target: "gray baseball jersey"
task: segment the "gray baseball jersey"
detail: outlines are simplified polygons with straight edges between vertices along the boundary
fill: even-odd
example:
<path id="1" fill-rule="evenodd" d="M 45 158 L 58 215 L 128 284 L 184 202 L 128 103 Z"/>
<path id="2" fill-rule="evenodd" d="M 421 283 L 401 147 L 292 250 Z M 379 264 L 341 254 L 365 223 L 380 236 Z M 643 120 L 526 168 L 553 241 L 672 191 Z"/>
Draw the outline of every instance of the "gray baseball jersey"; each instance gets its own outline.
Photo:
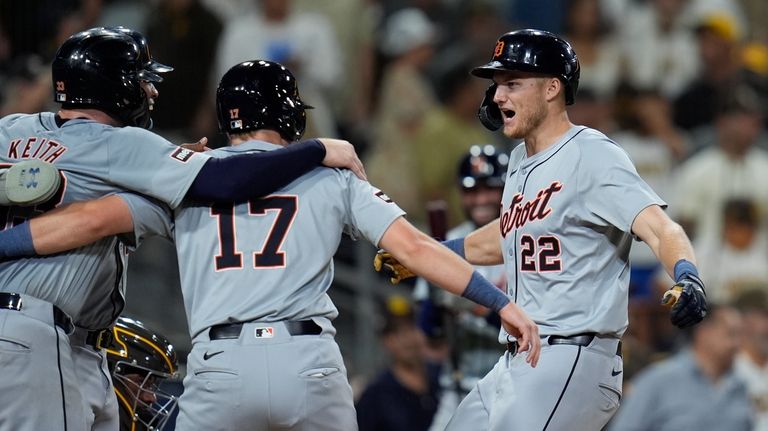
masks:
<path id="1" fill-rule="evenodd" d="M 174 207 L 180 203 L 193 180 L 207 159 L 207 155 L 189 152 L 144 129 L 129 127 L 116 128 L 86 119 L 75 119 L 58 126 L 51 112 L 31 115 L 13 115 L 0 119 L 0 163 L 36 158 L 53 163 L 62 171 L 66 179 L 59 202 L 63 203 L 93 199 L 124 189 L 130 189 L 159 199 Z M 88 293 L 96 286 L 112 286 L 120 281 L 123 271 L 121 257 L 125 254 L 113 237 L 71 252 L 44 257 L 38 257 L 0 263 L 0 283 L 6 291 L 25 293 L 55 304 L 73 317 L 78 316 Z M 10 226 L 41 211 L 37 208 L 9 208 L 0 208 L 0 226 Z"/>
<path id="2" fill-rule="evenodd" d="M 539 326 L 541 335 L 570 335 L 587 332 L 620 337 L 628 325 L 629 253 L 632 239 L 631 226 L 636 216 L 649 205 L 667 206 L 662 199 L 641 179 L 624 150 L 597 130 L 579 126 L 571 128 L 559 142 L 543 152 L 527 158 L 525 146 L 521 144 L 512 151 L 502 202 L 500 221 L 501 238 L 508 283 L 508 293 Z M 502 334 L 501 341 L 507 342 L 506 334 Z"/>
<path id="3" fill-rule="evenodd" d="M 598 131 L 574 125 L 556 144 L 528 158 L 524 144 L 512 150 L 502 203 L 500 222 L 501 243 L 508 280 L 508 294 L 539 326 L 542 337 L 542 349 L 537 367 L 533 370 L 525 361 L 524 355 L 507 352 L 461 403 L 446 430 L 506 430 L 513 424 L 520 429 L 586 431 L 602 429 L 618 408 L 622 390 L 623 361 L 617 353 L 620 337 L 627 327 L 628 309 L 629 253 L 632 239 L 631 226 L 636 216 L 647 206 L 665 204 L 638 175 L 628 156 L 621 148 Z M 581 344 L 549 344 L 549 335 L 568 336 L 585 333 L 596 333 Z M 508 335 L 502 330 L 499 341 L 508 342 Z"/>
<path id="4" fill-rule="evenodd" d="M 177 250 L 183 295 L 194 347 L 189 355 L 176 428 L 180 430 L 207 429 L 233 429 L 352 430 L 357 429 L 352 395 L 342 357 L 333 337 L 335 330 L 330 322 L 339 313 L 326 293 L 333 279 L 333 258 L 343 231 L 377 244 L 389 225 L 404 213 L 385 194 L 345 170 L 318 168 L 270 196 L 237 205 L 205 205 L 186 202 L 175 210 L 174 238 Z M 274 150 L 279 146 L 257 141 L 209 152 L 212 157 L 225 157 L 242 152 Z M 283 322 L 312 320 L 323 329 L 320 336 L 291 336 Z M 235 339 L 210 339 L 208 330 L 212 325 L 247 321 Z"/>
<path id="5" fill-rule="evenodd" d="M 0 317 L 6 322 L 0 330 L 0 362 L 14 358 L 18 362 L 6 367 L 10 378 L 4 379 L 0 396 L 0 414 L 3 428 L 18 430 L 63 429 L 65 420 L 69 429 L 85 429 L 83 403 L 67 337 L 62 331 L 52 331 L 52 303 L 77 320 L 88 296 L 99 291 L 111 301 L 110 305 L 118 314 L 123 304 L 120 292 L 126 247 L 114 237 L 69 252 L 48 256 L 0 262 L 0 290 L 21 294 L 22 311 L 0 310 Z M 178 205 L 198 172 L 207 159 L 206 155 L 190 153 L 145 130 L 131 127 L 117 128 L 79 118 L 58 124 L 52 112 L 31 115 L 11 115 L 0 119 L 0 164 L 27 159 L 38 159 L 55 164 L 63 173 L 65 179 L 53 204 L 98 198 L 114 191 L 127 188 L 151 195 L 173 206 Z M 0 207 L 0 228 L 6 228 L 51 208 L 48 204 L 32 208 Z M 48 388 L 61 381 L 60 390 L 29 391 L 29 387 Z M 28 408 L 35 405 L 44 406 L 45 410 Z"/>

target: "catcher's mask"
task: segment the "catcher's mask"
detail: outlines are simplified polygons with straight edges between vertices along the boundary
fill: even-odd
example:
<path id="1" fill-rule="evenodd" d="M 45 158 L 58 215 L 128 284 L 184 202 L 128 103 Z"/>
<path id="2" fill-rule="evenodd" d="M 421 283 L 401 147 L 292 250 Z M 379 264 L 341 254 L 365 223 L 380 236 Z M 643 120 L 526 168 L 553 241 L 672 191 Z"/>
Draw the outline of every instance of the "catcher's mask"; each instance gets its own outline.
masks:
<path id="1" fill-rule="evenodd" d="M 113 327 L 113 338 L 106 351 L 120 410 L 120 431 L 158 430 L 162 429 L 177 406 L 178 398 L 158 388 L 158 384 L 163 380 L 175 376 L 178 369 L 176 353 L 173 347 L 163 336 L 148 330 L 141 322 L 121 316 Z"/>

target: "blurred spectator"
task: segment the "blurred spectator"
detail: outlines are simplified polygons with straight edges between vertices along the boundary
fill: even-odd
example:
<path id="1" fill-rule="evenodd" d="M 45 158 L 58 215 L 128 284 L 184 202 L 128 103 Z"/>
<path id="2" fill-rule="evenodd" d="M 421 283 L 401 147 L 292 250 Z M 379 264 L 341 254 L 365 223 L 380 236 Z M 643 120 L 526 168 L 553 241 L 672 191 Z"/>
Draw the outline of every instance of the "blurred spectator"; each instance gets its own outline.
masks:
<path id="1" fill-rule="evenodd" d="M 692 129 L 713 123 L 717 112 L 717 100 L 732 89 L 738 83 L 744 80 L 747 72 L 742 66 L 739 50 L 742 36 L 739 31 L 733 18 L 723 14 L 705 16 L 696 26 L 696 32 L 698 44 L 698 51 L 701 64 L 700 75 L 674 102 L 674 119 L 676 124 L 686 129 Z"/>
<path id="2" fill-rule="evenodd" d="M 610 427 L 609 431 L 679 431 L 683 430 L 710 431 L 750 431 L 752 424 L 750 401 L 744 383 L 735 375 L 733 364 L 741 342 L 742 321 L 739 312 L 731 307 L 713 306 L 707 318 L 693 328 L 692 342 L 690 347 L 670 358 L 651 366 L 634 378 L 622 404 Z"/>
<path id="3" fill-rule="evenodd" d="M 317 109 L 308 114 L 308 136 L 336 136 L 335 119 L 328 100 L 331 93 L 337 89 L 342 77 L 341 54 L 334 30 L 327 19 L 323 15 L 298 11 L 293 9 L 291 0 L 255 0 L 259 6 L 259 11 L 238 17 L 226 23 L 219 45 L 214 78 L 216 83 L 231 66 L 240 62 L 255 59 L 265 59 L 281 63 L 290 69 L 302 84 L 301 91 L 303 100 Z"/>
<path id="4" fill-rule="evenodd" d="M 687 87 L 697 75 L 698 61 L 694 54 L 697 48 L 692 34 L 685 24 L 685 16 L 683 12 L 689 0 L 650 0 L 646 2 L 636 2 L 630 5 L 625 19 L 618 28 L 620 34 L 622 49 L 625 55 L 625 72 L 629 83 L 635 88 L 658 90 L 663 97 L 675 97 Z"/>
<path id="5" fill-rule="evenodd" d="M 709 301 L 719 303 L 732 302 L 742 290 L 755 285 L 768 285 L 768 242 L 765 234 L 760 228 L 759 216 L 755 203 L 747 199 L 728 199 L 723 206 L 723 221 L 721 237 L 707 241 L 695 242 L 694 245 L 702 279 L 705 283 Z"/>
<path id="6" fill-rule="evenodd" d="M 437 107 L 425 113 L 422 126 L 415 133 L 410 143 L 413 149 L 414 164 L 419 168 L 415 171 L 416 182 L 411 185 L 416 191 L 421 202 L 427 202 L 433 200 L 445 200 L 448 205 L 448 226 L 455 226 L 465 219 L 465 213 L 462 209 L 456 177 L 456 162 L 464 156 L 472 143 L 491 142 L 495 136 L 477 121 L 477 114 L 485 89 L 483 81 L 471 77 L 468 72 L 471 68 L 468 64 L 460 64 L 453 68 L 439 80 L 439 92 L 442 103 Z M 409 209 L 409 219 L 417 222 L 425 220 L 424 206 Z"/>
<path id="7" fill-rule="evenodd" d="M 584 125 L 600 131 L 609 136 L 613 134 L 617 126 L 614 116 L 614 102 L 613 95 L 605 96 L 599 96 L 593 90 L 587 89 L 582 89 L 580 85 L 577 97 L 578 102 L 566 107 L 570 119 L 573 124 Z"/>
<path id="8" fill-rule="evenodd" d="M 210 91 L 213 65 L 211 61 L 200 61 L 214 58 L 222 26 L 221 22 L 197 0 L 162 0 L 149 15 L 146 34 L 152 45 L 153 55 L 175 68 L 175 73 L 158 86 L 165 101 L 157 104 L 153 114 L 155 125 L 162 130 L 177 133 L 193 133 L 182 138 L 190 140 L 215 133 L 215 118 Z M 210 116 L 207 129 L 199 126 L 205 121 L 200 117 L 206 114 Z"/>
<path id="9" fill-rule="evenodd" d="M 756 417 L 756 421 L 754 431 L 768 431 L 768 293 L 768 285 L 764 284 L 741 293 L 735 300 L 735 305 L 742 313 L 744 321 L 743 340 L 742 348 L 736 359 L 735 366 L 736 372 L 746 383 Z"/>
<path id="10" fill-rule="evenodd" d="M 407 212 L 421 214 L 424 203 L 416 187 L 419 169 L 424 168 L 415 161 L 413 140 L 424 123 L 425 115 L 436 107 L 434 91 L 424 71 L 434 54 L 433 44 L 436 36 L 436 28 L 423 12 L 416 8 L 400 9 L 390 16 L 386 22 L 380 43 L 381 50 L 391 60 L 384 70 L 378 103 L 375 113 L 375 131 L 373 144 L 366 161 L 368 175 L 372 182 L 383 190 Z M 410 222 L 419 223 L 425 220 L 413 220 L 409 215 Z"/>
<path id="11" fill-rule="evenodd" d="M 439 368 L 427 363 L 425 359 L 426 344 L 424 335 L 415 324 L 414 316 L 411 309 L 399 310 L 395 307 L 388 307 L 384 324 L 380 331 L 380 340 L 391 358 L 391 365 L 368 386 L 362 394 L 356 406 L 360 431 L 391 431 L 395 430 L 424 431 L 428 429 L 437 408 L 439 392 L 437 378 Z"/>
<path id="12" fill-rule="evenodd" d="M 613 33 L 612 27 L 606 18 L 599 0 L 572 0 L 566 3 L 563 31 L 566 39 L 570 42 L 578 56 L 581 70 L 581 78 L 579 84 L 579 91 L 589 90 L 595 93 L 598 97 L 605 98 L 610 96 L 614 93 L 620 77 L 621 54 L 617 40 Z M 578 101 L 581 103 L 581 94 Z"/>
<path id="13" fill-rule="evenodd" d="M 755 202 L 761 215 L 768 207 L 768 189 L 764 186 L 768 181 L 768 152 L 755 146 L 762 129 L 762 108 L 756 94 L 747 87 L 741 86 L 733 89 L 720 100 L 715 125 L 717 145 L 699 152 L 680 166 L 676 183 L 676 195 L 670 204 L 678 220 L 698 242 L 716 240 L 722 234 L 722 208 L 727 199 L 734 197 L 746 198 Z"/>

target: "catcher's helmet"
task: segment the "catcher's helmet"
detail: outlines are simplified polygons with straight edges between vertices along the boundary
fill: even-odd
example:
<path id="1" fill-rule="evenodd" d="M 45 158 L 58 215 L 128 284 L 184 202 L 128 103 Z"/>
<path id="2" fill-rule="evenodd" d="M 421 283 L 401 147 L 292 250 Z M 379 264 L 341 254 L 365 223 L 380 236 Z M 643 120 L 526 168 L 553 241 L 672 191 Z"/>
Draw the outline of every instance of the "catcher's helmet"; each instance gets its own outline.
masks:
<path id="1" fill-rule="evenodd" d="M 498 39 L 490 63 L 474 68 L 471 73 L 476 76 L 483 78 L 492 79 L 495 71 L 502 70 L 516 70 L 546 74 L 558 77 L 565 85 L 565 92 L 566 104 L 573 104 L 577 90 L 580 74 L 579 62 L 575 52 L 567 41 L 552 33 L 539 30 L 525 29 L 510 32 L 503 35 Z"/>
<path id="2" fill-rule="evenodd" d="M 125 125 L 146 128 L 151 127 L 150 108 L 147 96 L 141 86 L 142 81 L 157 82 L 161 80 L 157 72 L 163 72 L 164 67 L 155 67 L 147 49 L 145 53 L 134 38 L 133 32 L 127 29 L 121 30 L 105 28 L 94 28 L 73 35 L 59 47 L 52 64 L 52 78 L 54 86 L 54 101 L 63 104 L 63 108 L 94 108 L 104 111 Z M 140 39 L 146 44 L 142 36 Z"/>
<path id="3" fill-rule="evenodd" d="M 470 149 L 468 153 L 464 156 L 459 164 L 458 173 L 458 177 L 461 188 L 465 190 L 471 189 L 480 185 L 485 185 L 489 187 L 503 187 L 505 183 L 505 175 L 507 171 L 509 157 L 492 145 L 473 145 Z"/>
<path id="4" fill-rule="evenodd" d="M 290 71 L 279 63 L 263 60 L 253 60 L 244 62 L 234 66 L 225 73 L 218 86 L 216 103 L 218 122 L 220 130 L 227 133 L 241 133 L 253 130 L 268 129 L 278 131 L 282 138 L 290 142 L 300 139 L 305 130 L 306 122 L 305 109 L 312 109 L 300 99 L 296 80 Z"/>
<path id="5" fill-rule="evenodd" d="M 141 322 L 125 317 L 119 317 L 113 328 L 113 337 L 106 350 L 108 364 L 111 371 L 120 410 L 121 431 L 152 430 L 161 429 L 170 417 L 177 405 L 177 398 L 161 390 L 157 386 L 160 380 L 175 376 L 178 369 L 178 364 L 175 349 L 164 337 L 151 331 Z"/>

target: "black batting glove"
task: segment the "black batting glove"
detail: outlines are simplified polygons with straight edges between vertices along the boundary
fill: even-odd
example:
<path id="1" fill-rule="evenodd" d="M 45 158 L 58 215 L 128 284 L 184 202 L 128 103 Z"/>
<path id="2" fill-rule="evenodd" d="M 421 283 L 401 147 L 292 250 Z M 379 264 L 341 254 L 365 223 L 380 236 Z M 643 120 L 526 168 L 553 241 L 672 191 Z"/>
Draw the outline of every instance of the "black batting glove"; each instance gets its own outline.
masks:
<path id="1" fill-rule="evenodd" d="M 703 283 L 699 277 L 689 273 L 685 273 L 677 282 L 673 289 L 678 288 L 681 290 L 679 298 L 672 308 L 670 317 L 671 323 L 680 328 L 687 328 L 701 321 L 706 315 L 708 309 L 706 295 Z"/>

